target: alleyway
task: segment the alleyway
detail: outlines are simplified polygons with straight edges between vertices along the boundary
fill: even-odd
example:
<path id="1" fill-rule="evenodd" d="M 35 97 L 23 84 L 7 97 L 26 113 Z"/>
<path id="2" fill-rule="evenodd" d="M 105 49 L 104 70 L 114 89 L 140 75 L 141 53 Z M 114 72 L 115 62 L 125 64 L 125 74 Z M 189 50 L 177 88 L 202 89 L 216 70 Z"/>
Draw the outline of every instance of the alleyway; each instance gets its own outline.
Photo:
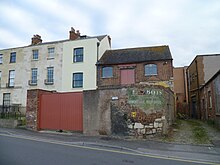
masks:
<path id="1" fill-rule="evenodd" d="M 176 123 L 170 131 L 169 136 L 168 136 L 161 140 L 165 141 L 178 143 L 189 144 L 211 144 L 220 145 L 220 130 L 215 128 L 210 124 L 197 120 L 177 120 Z"/>

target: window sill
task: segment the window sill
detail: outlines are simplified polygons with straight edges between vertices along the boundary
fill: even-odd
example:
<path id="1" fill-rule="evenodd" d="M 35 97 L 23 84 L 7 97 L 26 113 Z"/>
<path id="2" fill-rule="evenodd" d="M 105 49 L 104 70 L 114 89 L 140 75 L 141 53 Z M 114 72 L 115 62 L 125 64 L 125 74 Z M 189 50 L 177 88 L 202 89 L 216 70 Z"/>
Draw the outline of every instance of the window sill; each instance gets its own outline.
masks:
<path id="1" fill-rule="evenodd" d="M 33 59 L 30 61 L 39 61 L 39 59 Z"/>
<path id="2" fill-rule="evenodd" d="M 54 85 L 54 82 L 46 82 L 43 84 L 48 85 Z"/>
<path id="3" fill-rule="evenodd" d="M 85 63 L 82 61 L 78 62 L 72 62 L 72 64 Z"/>
<path id="4" fill-rule="evenodd" d="M 115 78 L 113 76 L 111 77 L 100 77 L 103 79 L 108 79 Z"/>
<path id="5" fill-rule="evenodd" d="M 54 57 L 47 57 L 47 61 L 48 60 L 56 59 Z"/>
<path id="6" fill-rule="evenodd" d="M 83 89 L 83 87 L 72 87 L 72 89 Z"/>

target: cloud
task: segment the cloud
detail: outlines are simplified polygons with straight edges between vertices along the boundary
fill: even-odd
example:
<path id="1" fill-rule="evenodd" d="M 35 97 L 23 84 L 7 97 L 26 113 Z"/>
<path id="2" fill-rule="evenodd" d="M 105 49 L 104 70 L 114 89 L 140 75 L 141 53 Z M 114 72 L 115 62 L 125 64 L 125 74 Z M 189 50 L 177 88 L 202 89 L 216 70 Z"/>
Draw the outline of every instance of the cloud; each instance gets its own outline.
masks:
<path id="1" fill-rule="evenodd" d="M 169 45 L 173 56 L 175 66 L 188 65 L 197 54 L 219 52 L 220 38 L 220 1 L 216 0 L 205 1 L 203 0 L 165 0 L 167 1 L 159 0 L 152 1 L 150 0 L 113 0 L 109 1 L 101 0 L 64 0 L 39 0 L 35 1 L 29 0 L 11 1 L 0 1 L 0 6 L 1 14 L 0 18 L 1 30 L 6 36 L 15 37 L 12 43 L 9 38 L 0 41 L 0 48 L 4 48 L 8 46 L 12 46 L 19 45 L 24 43 L 29 44 L 30 38 L 33 34 L 40 34 L 44 41 L 48 41 L 64 39 L 68 37 L 68 32 L 71 26 L 80 30 L 82 34 L 92 35 L 109 34 L 112 39 L 112 44 L 113 48 L 137 47 L 160 45 Z"/>

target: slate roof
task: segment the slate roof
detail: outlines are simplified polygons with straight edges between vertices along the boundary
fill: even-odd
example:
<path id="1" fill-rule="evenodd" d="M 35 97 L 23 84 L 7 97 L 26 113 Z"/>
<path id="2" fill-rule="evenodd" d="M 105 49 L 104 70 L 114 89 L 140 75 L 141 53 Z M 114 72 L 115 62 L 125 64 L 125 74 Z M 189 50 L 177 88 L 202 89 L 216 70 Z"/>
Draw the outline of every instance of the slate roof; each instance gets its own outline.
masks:
<path id="1" fill-rule="evenodd" d="M 3 49 L 0 49 L 0 51 L 3 51 L 13 49 L 24 48 L 29 47 L 42 45 L 53 44 L 61 43 L 71 41 L 76 41 L 80 40 L 91 39 L 96 38 L 100 41 L 106 37 L 107 35 L 92 36 L 88 36 L 84 35 L 85 36 L 82 36 L 75 40 L 66 39 L 62 40 L 55 41 L 43 42 L 38 44 L 32 45 L 32 44 L 25 46 L 16 47 Z"/>
<path id="2" fill-rule="evenodd" d="M 131 48 L 123 49 L 111 50 L 107 50 L 100 59 L 98 63 L 99 64 L 120 64 L 137 63 L 151 61 L 171 60 L 172 60 L 171 52 L 170 51 L 169 46 L 165 46 L 167 45 L 163 46 L 147 47 Z"/>

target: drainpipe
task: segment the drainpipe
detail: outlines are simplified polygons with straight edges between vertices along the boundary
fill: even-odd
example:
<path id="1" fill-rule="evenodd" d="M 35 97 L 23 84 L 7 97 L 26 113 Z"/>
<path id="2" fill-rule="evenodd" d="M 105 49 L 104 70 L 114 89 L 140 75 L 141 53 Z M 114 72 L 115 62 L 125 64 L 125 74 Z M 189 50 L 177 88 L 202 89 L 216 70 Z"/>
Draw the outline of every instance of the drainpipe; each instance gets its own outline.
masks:
<path id="1" fill-rule="evenodd" d="M 99 84 L 98 85 L 99 81 L 99 61 L 98 63 L 99 57 L 99 50 L 100 42 L 97 42 L 97 55 L 96 68 L 96 79 L 97 77 L 96 84 L 97 88 Z"/>
<path id="2" fill-rule="evenodd" d="M 197 82 L 197 88 L 198 100 L 198 104 L 197 102 L 198 108 L 197 106 L 199 113 L 199 118 L 201 118 L 201 114 L 200 101 L 200 93 L 199 80 L 198 67 L 197 60 L 195 60 L 196 68 Z"/>
<path id="3" fill-rule="evenodd" d="M 99 59 L 99 50 L 100 42 L 97 42 L 97 63 Z"/>

